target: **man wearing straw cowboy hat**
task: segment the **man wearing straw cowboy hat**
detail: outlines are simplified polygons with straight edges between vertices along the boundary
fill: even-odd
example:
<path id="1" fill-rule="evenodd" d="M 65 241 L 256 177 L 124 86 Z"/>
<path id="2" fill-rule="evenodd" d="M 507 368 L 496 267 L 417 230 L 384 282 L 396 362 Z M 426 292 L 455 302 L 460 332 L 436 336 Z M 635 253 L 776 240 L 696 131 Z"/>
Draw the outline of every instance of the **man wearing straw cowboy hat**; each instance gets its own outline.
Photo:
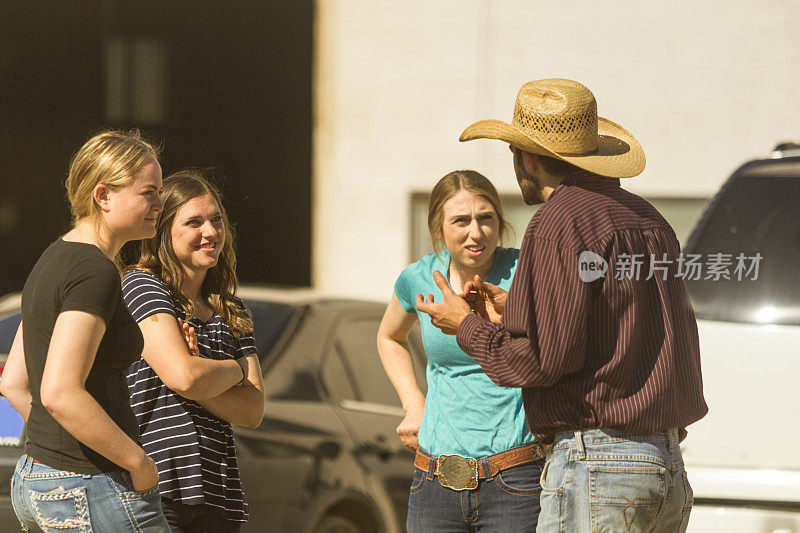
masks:
<path id="1" fill-rule="evenodd" d="M 433 276 L 444 298 L 435 304 L 431 295 L 417 297 L 417 308 L 430 314 L 436 327 L 457 335 L 458 344 L 479 363 L 490 378 L 501 386 L 522 387 L 527 420 L 538 441 L 553 444 L 543 475 L 539 531 L 684 531 L 693 502 L 678 443 L 688 426 L 708 412 L 703 398 L 696 322 L 680 272 L 679 247 L 674 231 L 651 204 L 620 187 L 620 179 L 640 175 L 645 165 L 644 151 L 634 137 L 620 125 L 598 116 L 594 95 L 580 83 L 564 79 L 547 79 L 526 83 L 518 93 L 512 123 L 484 119 L 466 128 L 459 140 L 486 138 L 508 142 L 514 155 L 514 167 L 524 200 L 530 204 L 545 202 L 533 217 L 525 233 L 515 278 L 508 294 L 477 279 L 464 289 L 464 299 L 455 294 L 437 271 Z"/>

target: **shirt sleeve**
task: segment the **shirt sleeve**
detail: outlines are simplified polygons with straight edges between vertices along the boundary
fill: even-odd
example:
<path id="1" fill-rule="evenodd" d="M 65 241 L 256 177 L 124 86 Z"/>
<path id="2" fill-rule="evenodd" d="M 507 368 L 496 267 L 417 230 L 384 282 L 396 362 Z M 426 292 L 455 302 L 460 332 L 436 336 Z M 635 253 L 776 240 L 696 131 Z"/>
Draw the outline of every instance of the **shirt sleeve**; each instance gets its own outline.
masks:
<path id="1" fill-rule="evenodd" d="M 70 269 L 64 281 L 60 311 L 81 311 L 90 313 L 101 317 L 108 326 L 120 303 L 120 276 L 118 270 L 110 261 L 99 259 L 88 259 L 77 264 Z"/>
<path id="2" fill-rule="evenodd" d="M 255 354 L 257 354 L 257 349 L 254 335 L 254 331 L 252 331 L 246 333 L 237 339 L 237 347 L 234 359 L 238 359 Z M 244 304 L 239 298 L 235 298 L 234 301 L 237 306 L 246 311 L 252 316 L 252 315 Z"/>
<path id="3" fill-rule="evenodd" d="M 394 285 L 394 291 L 403 309 L 407 312 L 412 313 L 416 313 L 416 294 L 414 294 L 414 284 L 419 272 L 419 263 L 417 262 L 406 267 L 401 273 Z"/>
<path id="4" fill-rule="evenodd" d="M 164 282 L 152 274 L 138 270 L 133 270 L 125 275 L 122 282 L 122 290 L 125 302 L 136 322 L 140 322 L 150 316 L 160 313 L 164 313 L 179 317 L 169 290 Z"/>
<path id="5" fill-rule="evenodd" d="M 578 254 L 571 250 L 563 250 L 555 241 L 535 240 L 527 250 L 523 247 L 501 325 L 488 322 L 475 315 L 468 315 L 459 327 L 457 333 L 457 343 L 481 365 L 488 377 L 499 385 L 509 387 L 549 387 L 564 375 L 579 370 L 583 366 L 587 344 L 586 325 L 593 289 L 592 284 L 581 281 L 578 268 Z"/>

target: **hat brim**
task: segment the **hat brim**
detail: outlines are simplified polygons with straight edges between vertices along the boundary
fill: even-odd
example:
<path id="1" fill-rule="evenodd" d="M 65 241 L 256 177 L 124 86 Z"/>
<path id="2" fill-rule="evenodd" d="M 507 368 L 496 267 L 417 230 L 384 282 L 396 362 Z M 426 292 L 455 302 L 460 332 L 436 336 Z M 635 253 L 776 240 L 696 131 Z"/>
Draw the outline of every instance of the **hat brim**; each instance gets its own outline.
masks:
<path id="1" fill-rule="evenodd" d="M 482 120 L 471 125 L 462 132 L 459 140 L 463 142 L 482 138 L 501 140 L 530 153 L 552 157 L 566 161 L 580 168 L 602 176 L 617 178 L 633 177 L 641 173 L 645 166 L 645 154 L 637 140 L 624 128 L 606 118 L 598 117 L 598 130 L 599 138 L 598 147 L 595 151 L 585 154 L 572 154 L 558 153 L 540 140 L 532 137 L 513 125 L 499 120 Z"/>

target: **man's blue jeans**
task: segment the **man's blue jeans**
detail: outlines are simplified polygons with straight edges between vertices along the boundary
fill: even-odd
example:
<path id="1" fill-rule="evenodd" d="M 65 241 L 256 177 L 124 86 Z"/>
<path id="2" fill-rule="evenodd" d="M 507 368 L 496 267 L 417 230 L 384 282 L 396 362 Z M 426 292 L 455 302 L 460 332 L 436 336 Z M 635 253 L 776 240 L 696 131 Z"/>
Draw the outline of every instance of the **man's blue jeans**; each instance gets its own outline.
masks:
<path id="1" fill-rule="evenodd" d="M 641 532 L 685 532 L 693 502 L 693 494 L 687 479 L 679 446 L 677 430 L 673 428 L 652 435 L 635 435 L 600 429 L 564 432 L 557 434 L 542 476 L 541 513 L 539 519 L 539 532 Z"/>
<path id="2" fill-rule="evenodd" d="M 476 531 L 517 533 L 535 532 L 539 509 L 540 475 L 544 460 L 506 469 L 490 479 L 480 479 L 477 489 L 456 491 L 441 485 L 436 474 L 415 469 L 410 492 L 407 525 L 407 533 L 450 532 L 472 532 Z M 431 469 L 436 464 L 431 461 Z"/>
<path id="3" fill-rule="evenodd" d="M 28 455 L 23 455 L 18 462 L 11 483 L 12 505 L 24 531 L 39 532 L 61 531 L 78 533 L 101 532 L 168 533 L 169 527 L 161 509 L 160 496 L 157 486 L 147 491 L 134 491 L 129 474 L 125 471 L 91 475 L 57 470 L 32 460 Z"/>

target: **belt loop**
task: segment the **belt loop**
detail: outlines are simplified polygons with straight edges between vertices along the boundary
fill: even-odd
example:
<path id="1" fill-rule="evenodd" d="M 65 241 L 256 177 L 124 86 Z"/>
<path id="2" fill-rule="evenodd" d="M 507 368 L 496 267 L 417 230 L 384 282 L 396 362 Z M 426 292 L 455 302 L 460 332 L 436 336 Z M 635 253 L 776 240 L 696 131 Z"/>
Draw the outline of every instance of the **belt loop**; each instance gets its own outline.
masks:
<path id="1" fill-rule="evenodd" d="M 577 460 L 584 460 L 586 456 L 584 443 L 582 434 L 581 430 L 574 430 L 574 436 L 575 442 L 577 449 Z"/>
<path id="2" fill-rule="evenodd" d="M 492 481 L 493 477 L 491 469 L 491 465 L 486 457 L 480 459 L 480 463 L 483 470 L 484 476 L 486 481 Z"/>
<path id="3" fill-rule="evenodd" d="M 666 430 L 668 440 L 670 453 L 675 453 L 679 448 L 678 437 L 678 433 L 676 428 L 670 428 Z"/>
<path id="4" fill-rule="evenodd" d="M 427 477 L 429 481 L 433 481 L 437 463 L 437 457 L 431 456 L 429 456 L 429 464 L 428 468 Z"/>
<path id="5" fill-rule="evenodd" d="M 34 462 L 32 457 L 31 456 L 26 454 L 25 456 L 25 460 L 22 466 L 23 473 L 26 475 L 30 474 L 32 471 L 33 466 Z"/>

